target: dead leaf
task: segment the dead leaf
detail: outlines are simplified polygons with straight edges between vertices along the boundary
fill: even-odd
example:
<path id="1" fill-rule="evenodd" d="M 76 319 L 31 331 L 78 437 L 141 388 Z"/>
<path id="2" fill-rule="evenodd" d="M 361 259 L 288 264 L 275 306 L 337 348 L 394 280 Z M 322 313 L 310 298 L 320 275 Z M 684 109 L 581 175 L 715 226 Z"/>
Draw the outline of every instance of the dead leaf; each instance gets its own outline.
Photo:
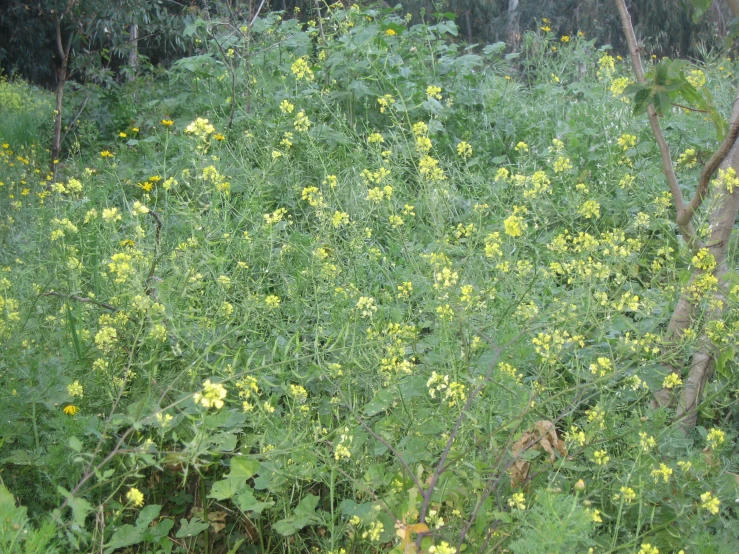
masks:
<path id="1" fill-rule="evenodd" d="M 567 456 L 567 449 L 565 443 L 558 437 L 555 424 L 547 420 L 540 420 L 535 423 L 532 429 L 526 431 L 511 448 L 511 454 L 516 460 L 509 469 L 509 473 L 512 487 L 519 487 L 527 478 L 531 465 L 529 461 L 518 459 L 528 450 L 543 451 L 547 453 L 551 464 L 556 460 L 555 450 L 562 456 Z"/>
<path id="2" fill-rule="evenodd" d="M 419 523 L 407 525 L 401 521 L 395 524 L 396 530 L 396 534 L 401 540 L 401 545 L 404 554 L 413 554 L 417 552 L 415 544 L 412 541 L 411 535 L 414 533 L 425 533 L 429 531 L 428 526 L 424 523 Z"/>

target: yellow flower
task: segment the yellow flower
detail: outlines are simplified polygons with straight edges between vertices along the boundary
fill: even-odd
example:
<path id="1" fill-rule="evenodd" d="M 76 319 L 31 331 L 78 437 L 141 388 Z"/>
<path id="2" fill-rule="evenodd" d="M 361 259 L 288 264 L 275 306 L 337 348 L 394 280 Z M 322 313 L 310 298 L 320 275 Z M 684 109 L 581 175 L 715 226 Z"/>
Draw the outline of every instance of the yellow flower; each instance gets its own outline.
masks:
<path id="1" fill-rule="evenodd" d="M 658 482 L 660 477 L 662 478 L 665 483 L 669 482 L 669 479 L 673 472 L 672 468 L 663 463 L 660 463 L 659 468 L 651 471 L 651 476 L 655 478 L 655 483 Z"/>
<path id="2" fill-rule="evenodd" d="M 438 100 L 441 100 L 442 98 L 441 94 L 442 88 L 437 86 L 428 86 L 426 90 L 426 93 L 429 98 L 434 98 Z"/>
<path id="3" fill-rule="evenodd" d="M 712 495 L 711 491 L 701 494 L 701 507 L 709 512 L 714 515 L 719 513 L 720 509 L 720 500 Z"/>
<path id="4" fill-rule="evenodd" d="M 611 460 L 607 453 L 605 449 L 594 452 L 593 456 L 593 460 L 596 464 L 600 466 L 605 465 Z"/>
<path id="5" fill-rule="evenodd" d="M 395 32 L 392 28 L 388 28 L 385 32 L 386 35 L 391 36 L 397 35 L 396 30 Z"/>
<path id="6" fill-rule="evenodd" d="M 659 552 L 658 548 L 653 546 L 649 543 L 643 543 L 640 548 L 640 549 L 637 554 L 659 554 Z"/>
<path id="7" fill-rule="evenodd" d="M 80 409 L 76 406 L 71 404 L 64 407 L 63 412 L 68 415 L 72 416 L 78 413 Z"/>
<path id="8" fill-rule="evenodd" d="M 513 494 L 508 500 L 508 505 L 512 508 L 521 510 L 525 510 L 526 508 L 525 500 L 525 496 L 523 492 L 519 492 Z"/>
<path id="9" fill-rule="evenodd" d="M 126 495 L 126 499 L 131 505 L 135 507 L 141 507 L 144 503 L 144 497 L 140 490 L 134 487 L 129 489 Z"/>
<path id="10" fill-rule="evenodd" d="M 128 135 L 124 132 L 120 132 L 119 135 L 119 137 L 124 138 L 128 137 L 126 136 Z"/>
<path id="11" fill-rule="evenodd" d="M 212 408 L 221 409 L 224 405 L 224 400 L 227 395 L 227 391 L 223 385 L 219 383 L 213 383 L 209 380 L 206 380 L 203 384 L 203 390 L 193 395 L 194 404 L 199 404 L 206 408 Z"/>
<path id="12" fill-rule="evenodd" d="M 570 36 L 566 35 L 563 35 L 560 39 L 561 42 L 564 43 L 568 43 L 570 40 Z"/>
<path id="13" fill-rule="evenodd" d="M 719 446 L 725 442 L 725 434 L 721 429 L 712 428 L 708 433 L 706 439 L 708 445 L 712 450 Z"/>
<path id="14" fill-rule="evenodd" d="M 280 306 L 281 301 L 279 297 L 275 295 L 269 295 L 265 298 L 265 302 L 267 306 L 271 308 L 276 308 Z"/>
<path id="15" fill-rule="evenodd" d="M 614 496 L 614 500 L 622 499 L 625 503 L 629 503 L 633 502 L 636 498 L 636 492 L 632 488 L 624 486 L 620 488 L 620 492 Z"/>
<path id="16" fill-rule="evenodd" d="M 174 122 L 173 120 L 165 119 L 164 119 L 159 122 L 163 125 L 163 126 L 168 127 L 172 126 Z"/>
<path id="17" fill-rule="evenodd" d="M 76 380 L 67 386 L 67 390 L 69 395 L 73 397 L 83 397 L 84 393 L 83 386 Z"/>
<path id="18" fill-rule="evenodd" d="M 463 158 L 469 158 L 472 154 L 472 148 L 470 144 L 465 141 L 461 141 L 457 146 L 456 150 L 459 156 Z"/>
<path id="19" fill-rule="evenodd" d="M 297 59 L 291 66 L 291 70 L 297 81 L 304 79 L 309 82 L 314 80 L 314 75 L 309 65 L 305 56 Z"/>
<path id="20" fill-rule="evenodd" d="M 636 143 L 636 136 L 628 134 L 622 134 L 617 141 L 619 146 L 621 146 L 624 151 L 628 150 L 635 147 Z"/>
<path id="21" fill-rule="evenodd" d="M 679 374 L 675 373 L 671 373 L 667 376 L 666 376 L 663 382 L 663 388 L 671 389 L 682 384 L 682 380 Z"/>
<path id="22" fill-rule="evenodd" d="M 302 109 L 296 116 L 294 122 L 294 126 L 297 131 L 302 132 L 306 132 L 310 127 L 311 123 L 309 119 L 305 113 Z"/>
<path id="23" fill-rule="evenodd" d="M 100 156 L 103 158 L 113 158 L 114 156 L 115 155 L 111 152 L 107 150 L 105 150 L 100 152 Z"/>
<path id="24" fill-rule="evenodd" d="M 514 214 L 505 219 L 504 222 L 505 233 L 513 238 L 522 236 L 524 230 L 527 226 L 525 222 L 522 217 Z"/>

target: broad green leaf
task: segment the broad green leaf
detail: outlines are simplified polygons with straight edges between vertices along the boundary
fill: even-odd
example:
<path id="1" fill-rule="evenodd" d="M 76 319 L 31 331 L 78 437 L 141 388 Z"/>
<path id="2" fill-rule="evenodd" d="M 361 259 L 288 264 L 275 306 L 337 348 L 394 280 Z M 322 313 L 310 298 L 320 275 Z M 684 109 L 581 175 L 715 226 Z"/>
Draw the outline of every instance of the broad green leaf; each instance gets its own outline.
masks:
<path id="1" fill-rule="evenodd" d="M 68 443 L 71 449 L 78 453 L 82 451 L 83 445 L 81 441 L 77 437 L 73 436 L 69 438 Z"/>
<path id="2" fill-rule="evenodd" d="M 292 516 L 281 520 L 275 523 L 273 527 L 278 533 L 284 536 L 292 535 L 306 526 L 315 523 L 319 521 L 315 511 L 319 497 L 309 494 L 300 501 Z"/>
<path id="3" fill-rule="evenodd" d="M 259 462 L 249 457 L 244 456 L 242 457 L 234 457 L 231 459 L 229 477 L 237 477 L 246 480 L 258 473 L 260 466 Z"/>
<path id="4" fill-rule="evenodd" d="M 161 505 L 152 504 L 154 505 L 148 505 L 141 510 L 138 517 L 136 521 L 136 528 L 144 528 L 148 527 L 150 523 L 156 519 L 159 515 L 161 510 Z"/>
<path id="5" fill-rule="evenodd" d="M 215 482 L 212 487 L 208 498 L 213 498 L 217 500 L 223 500 L 231 498 L 239 492 L 245 485 L 245 480 L 237 477 L 237 478 L 231 477 L 226 479 Z"/>
<path id="6" fill-rule="evenodd" d="M 384 389 L 378 392 L 369 403 L 364 406 L 364 411 L 367 416 L 372 416 L 388 409 L 392 403 L 395 397 L 395 390 L 387 388 L 389 389 Z"/>
<path id="7" fill-rule="evenodd" d="M 110 542 L 106 546 L 105 554 L 109 554 L 118 549 L 140 543 L 143 539 L 144 530 L 133 526 L 129 524 L 125 524 L 116 530 L 111 538 Z"/>
<path id="8" fill-rule="evenodd" d="M 256 515 L 260 514 L 263 510 L 272 506 L 275 504 L 273 501 L 263 502 L 258 501 L 254 495 L 253 491 L 249 486 L 241 490 L 234 500 L 234 502 L 243 513 L 251 512 Z"/>
<path id="9" fill-rule="evenodd" d="M 689 0 L 694 9 L 693 16 L 693 22 L 698 22 L 706 11 L 710 6 L 712 4 L 712 0 Z"/>
<path id="10" fill-rule="evenodd" d="M 209 527 L 209 524 L 204 522 L 199 518 L 193 517 L 189 522 L 184 518 L 180 520 L 180 528 L 176 534 L 175 538 L 183 538 L 196 536 Z"/>

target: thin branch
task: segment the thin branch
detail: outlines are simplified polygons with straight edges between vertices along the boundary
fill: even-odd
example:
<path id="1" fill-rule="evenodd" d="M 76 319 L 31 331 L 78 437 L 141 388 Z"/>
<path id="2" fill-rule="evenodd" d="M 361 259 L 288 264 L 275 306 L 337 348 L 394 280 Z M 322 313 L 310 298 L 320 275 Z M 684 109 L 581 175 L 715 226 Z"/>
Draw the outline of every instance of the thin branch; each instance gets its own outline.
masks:
<path id="1" fill-rule="evenodd" d="M 264 5 L 266 0 L 261 0 L 261 2 L 256 11 L 252 19 L 249 24 L 249 29 L 253 25 L 261 10 Z"/>
<path id="2" fill-rule="evenodd" d="M 395 456 L 411 477 L 422 496 L 425 494 L 424 488 L 416 476 L 397 450 L 386 440 L 380 435 L 370 428 L 368 424 L 357 414 L 353 413 L 354 416 L 360 424 L 363 427 L 377 440 L 387 448 Z"/>
<path id="3" fill-rule="evenodd" d="M 677 215 L 685 211 L 685 202 L 676 176 L 671 157 L 669 147 L 662 132 L 656 112 L 651 103 L 647 109 L 649 123 L 661 154 L 663 171 L 665 175 L 670 189 Z M 640 55 L 640 49 L 637 42 L 630 16 L 623 0 L 615 0 L 622 21 L 624 34 L 627 41 L 634 73 L 638 82 L 642 84 L 646 83 Z M 696 234 L 691 221 L 683 224 L 677 222 L 682 234 L 689 246 L 693 249 L 699 248 L 700 242 Z"/>
<path id="4" fill-rule="evenodd" d="M 681 109 L 695 112 L 704 113 L 710 113 L 709 110 L 706 110 L 694 108 L 677 103 L 671 101 L 671 105 L 675 107 L 681 108 Z"/>
<path id="5" fill-rule="evenodd" d="M 83 103 L 80 109 L 67 126 L 67 129 L 62 137 L 60 141 L 60 146 L 63 145 L 68 135 L 72 130 L 85 108 L 88 102 L 91 97 L 92 96 L 88 94 Z"/>
<path id="6" fill-rule="evenodd" d="M 41 294 L 41 296 L 53 296 L 77 301 L 83 303 L 88 303 L 93 304 L 111 311 L 118 311 L 118 308 L 109 304 L 102 302 L 96 300 L 91 298 L 86 297 L 82 297 L 72 294 L 63 293 L 55 291 L 49 291 Z"/>
<path id="7" fill-rule="evenodd" d="M 689 203 L 682 211 L 677 213 L 677 221 L 678 225 L 684 225 L 690 221 L 701 205 L 708 192 L 710 180 L 714 173 L 727 156 L 739 136 L 739 118 L 732 125 L 720 146 L 711 158 L 706 164 L 700 176 L 695 194 Z"/>

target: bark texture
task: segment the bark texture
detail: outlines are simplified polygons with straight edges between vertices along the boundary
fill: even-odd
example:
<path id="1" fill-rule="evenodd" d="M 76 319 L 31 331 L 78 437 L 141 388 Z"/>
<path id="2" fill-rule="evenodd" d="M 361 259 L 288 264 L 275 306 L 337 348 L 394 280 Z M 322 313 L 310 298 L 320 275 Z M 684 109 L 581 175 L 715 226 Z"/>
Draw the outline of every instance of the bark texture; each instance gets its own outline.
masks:
<path id="1" fill-rule="evenodd" d="M 727 305 L 725 276 L 727 272 L 726 259 L 730 236 L 739 211 L 739 187 L 730 192 L 722 189 L 708 187 L 713 173 L 718 167 L 725 170 L 730 167 L 739 173 L 739 91 L 738 89 L 731 115 L 729 133 L 702 173 L 694 198 L 686 204 L 677 181 L 667 144 L 662 133 L 657 115 L 651 104 L 647 109 L 650 125 L 661 152 L 663 168 L 671 191 L 676 211 L 676 222 L 691 249 L 706 248 L 716 260 L 716 266 L 712 271 L 718 282 L 718 289 L 714 292 L 708 310 L 703 314 L 705 322 L 715 321 L 721 318 Z M 686 432 L 695 427 L 701 397 L 706 384 L 713 374 L 717 350 L 704 330 L 699 337 L 698 347 L 692 358 L 677 404 L 676 416 Z M 671 352 L 670 344 L 676 345 L 690 326 L 700 298 L 696 298 L 690 288 L 703 273 L 701 269 L 696 268 L 675 307 L 665 334 L 667 346 L 665 353 Z M 624 0 L 615 0 L 620 14 L 636 78 L 641 83 L 645 82 L 641 62 L 640 51 Z M 710 234 L 704 245 L 696 236 L 692 220 L 705 198 L 712 208 L 709 214 Z M 663 406 L 673 405 L 674 400 L 672 390 L 662 389 L 655 393 L 655 404 Z M 672 372 L 683 375 L 681 360 L 670 359 L 667 365 Z M 727 0 L 735 16 L 739 16 L 739 0 Z"/>

